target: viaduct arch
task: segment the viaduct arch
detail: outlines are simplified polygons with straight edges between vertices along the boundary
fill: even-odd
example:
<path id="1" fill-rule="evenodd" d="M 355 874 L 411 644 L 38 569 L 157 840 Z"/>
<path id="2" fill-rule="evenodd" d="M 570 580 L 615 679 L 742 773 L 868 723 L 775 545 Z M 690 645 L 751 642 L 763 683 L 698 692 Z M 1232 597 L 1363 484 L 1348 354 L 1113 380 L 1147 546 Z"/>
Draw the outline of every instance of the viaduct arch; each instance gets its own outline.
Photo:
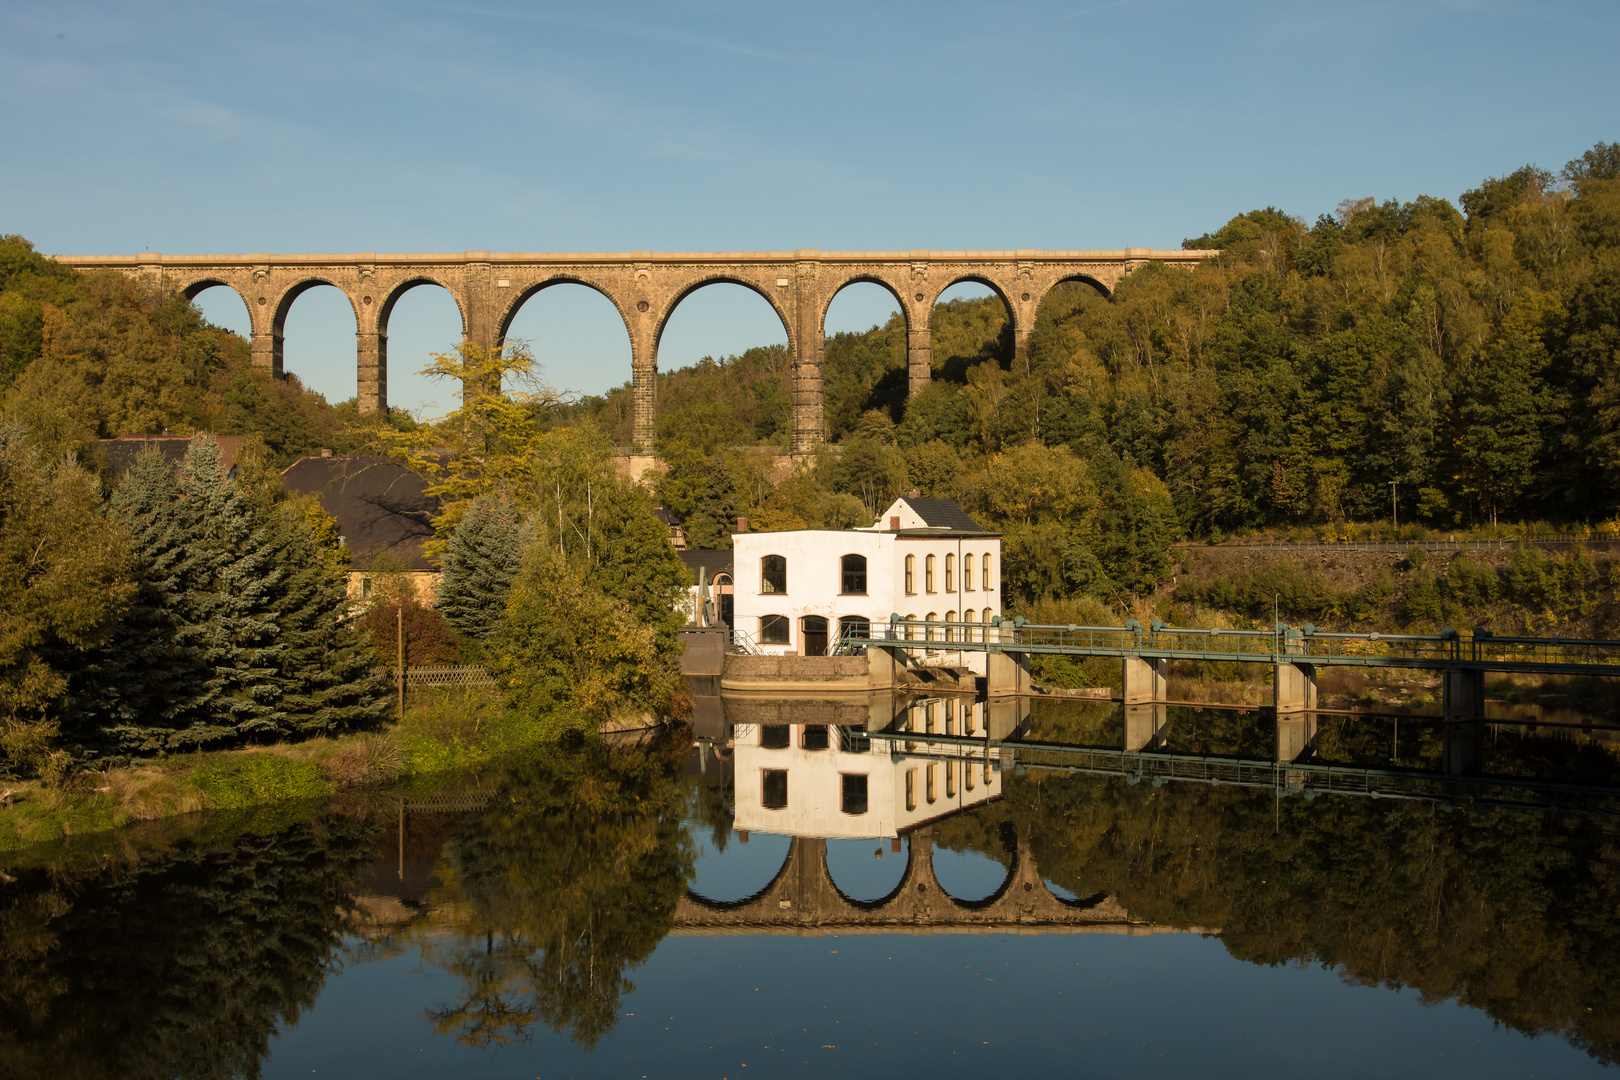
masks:
<path id="1" fill-rule="evenodd" d="M 1013 863 L 1002 885 L 985 900 L 969 901 L 953 898 L 940 886 L 933 870 L 931 833 L 926 828 L 909 833 L 910 858 L 899 884 L 886 898 L 860 902 L 844 895 L 826 868 L 826 840 L 795 836 L 783 865 L 767 886 L 748 898 L 730 903 L 712 901 L 689 892 L 676 903 L 675 929 L 688 932 L 844 932 L 914 930 L 926 928 L 993 931 L 1025 927 L 1145 926 L 1126 912 L 1112 896 L 1100 895 L 1069 902 L 1051 893 L 1034 861 L 1027 834 L 1020 832 Z"/>
<path id="2" fill-rule="evenodd" d="M 458 304 L 466 341 L 488 347 L 499 345 L 521 303 L 544 287 L 565 282 L 585 285 L 608 297 L 624 321 L 631 343 L 635 444 L 650 451 L 655 437 L 657 346 L 662 329 L 681 298 L 715 280 L 737 283 L 763 295 L 786 326 L 792 359 L 793 451 L 808 452 L 824 439 L 822 372 L 825 316 L 834 296 L 847 285 L 871 281 L 897 297 L 908 328 L 908 382 L 913 395 L 929 382 L 931 370 L 929 316 L 938 297 L 951 285 L 966 279 L 982 283 L 1004 298 L 1011 318 L 1017 354 L 1023 355 L 1041 300 L 1061 281 L 1080 280 L 1108 294 L 1132 271 L 1151 262 L 1190 267 L 1218 251 L 1133 249 L 1079 250 L 824 252 L 590 253 L 306 254 L 67 256 L 57 260 L 81 270 L 106 269 L 161 279 L 190 298 L 207 287 L 224 286 L 237 291 L 251 314 L 253 363 L 278 377 L 282 374 L 282 336 L 286 314 L 297 294 L 320 283 L 343 290 L 355 312 L 358 403 L 361 413 L 387 410 L 386 322 L 396 300 L 407 289 L 428 283 L 442 286 Z"/>

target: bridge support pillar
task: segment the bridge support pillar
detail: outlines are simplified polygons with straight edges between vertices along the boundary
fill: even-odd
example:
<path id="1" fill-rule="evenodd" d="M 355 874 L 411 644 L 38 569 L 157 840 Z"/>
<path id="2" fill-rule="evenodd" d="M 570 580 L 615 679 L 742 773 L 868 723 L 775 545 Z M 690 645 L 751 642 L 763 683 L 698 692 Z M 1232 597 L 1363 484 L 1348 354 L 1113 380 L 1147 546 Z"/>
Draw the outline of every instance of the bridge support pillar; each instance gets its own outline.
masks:
<path id="1" fill-rule="evenodd" d="M 1167 683 L 1168 660 L 1164 658 L 1127 656 L 1122 660 L 1122 699 L 1126 705 L 1164 701 L 1168 698 Z"/>
<path id="2" fill-rule="evenodd" d="M 1168 716 L 1168 705 L 1162 702 L 1154 703 L 1128 704 L 1124 705 L 1124 751 L 1137 752 L 1158 748 L 1163 745 Z"/>
<path id="3" fill-rule="evenodd" d="M 1442 680 L 1442 708 L 1444 724 L 1442 755 L 1443 771 L 1450 775 L 1472 775 L 1482 770 L 1484 763 L 1484 672 L 1480 670 L 1458 669 L 1444 672 Z"/>
<path id="4" fill-rule="evenodd" d="M 907 355 L 908 396 L 915 397 L 931 380 L 931 331 L 928 325 L 928 311 L 923 311 L 922 316 L 922 329 L 915 328 L 915 317 L 913 321 L 913 328 L 908 332 Z"/>
<path id="5" fill-rule="evenodd" d="M 1316 670 L 1314 664 L 1290 663 L 1277 663 L 1274 668 L 1274 708 L 1279 715 L 1298 712 L 1315 710 L 1317 702 Z"/>
<path id="6" fill-rule="evenodd" d="M 267 371 L 275 378 L 281 378 L 283 374 L 283 334 L 273 331 L 253 332 L 250 345 L 252 366 L 258 369 Z"/>
<path id="7" fill-rule="evenodd" d="M 1028 655 L 1021 652 L 1015 653 L 992 651 L 987 654 L 987 691 L 990 696 L 1011 695 L 1026 695 L 1031 693 L 1031 679 Z"/>
<path id="8" fill-rule="evenodd" d="M 868 663 L 868 679 L 869 687 L 875 690 L 892 688 L 906 685 L 905 671 L 906 667 L 903 650 L 874 645 L 869 645 L 866 649 L 866 656 Z"/>
<path id="9" fill-rule="evenodd" d="M 358 410 L 361 415 L 387 412 L 387 335 L 382 332 L 358 332 L 357 337 L 357 400 Z"/>

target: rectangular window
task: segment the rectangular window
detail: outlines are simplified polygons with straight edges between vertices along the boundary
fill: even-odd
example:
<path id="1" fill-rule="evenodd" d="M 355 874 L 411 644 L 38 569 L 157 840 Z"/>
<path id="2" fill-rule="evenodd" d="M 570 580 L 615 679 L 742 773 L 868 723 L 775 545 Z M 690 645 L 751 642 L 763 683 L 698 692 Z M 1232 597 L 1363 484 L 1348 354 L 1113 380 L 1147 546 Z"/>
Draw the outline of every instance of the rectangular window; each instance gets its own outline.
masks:
<path id="1" fill-rule="evenodd" d="M 790 643 L 790 622 L 787 616 L 780 615 L 768 615 L 760 617 L 759 623 L 759 644 L 775 644 L 786 645 Z"/>
<path id="2" fill-rule="evenodd" d="M 761 594 L 785 594 L 787 590 L 787 568 L 785 556 L 769 555 L 761 558 Z"/>
<path id="3" fill-rule="evenodd" d="M 790 744 L 790 726 L 783 724 L 775 725 L 762 725 L 760 729 L 760 747 L 766 749 L 787 749 Z"/>
<path id="4" fill-rule="evenodd" d="M 931 804 L 935 802 L 937 798 L 937 763 L 929 763 L 926 768 L 926 801 Z"/>
<path id="5" fill-rule="evenodd" d="M 785 809 L 788 804 L 788 774 L 786 770 L 762 770 L 762 803 L 765 809 Z"/>
<path id="6" fill-rule="evenodd" d="M 916 789 L 916 770 L 914 766 L 906 771 L 905 778 L 905 792 L 906 810 L 913 811 L 917 808 Z"/>
<path id="7" fill-rule="evenodd" d="M 808 751 L 817 751 L 826 750 L 829 745 L 829 733 L 826 725 L 805 725 L 801 737 L 801 747 Z"/>
<path id="8" fill-rule="evenodd" d="M 846 595 L 865 595 L 867 591 L 867 582 L 866 578 L 867 564 L 866 557 L 859 555 L 846 555 L 841 558 L 841 592 Z"/>
<path id="9" fill-rule="evenodd" d="M 868 778 L 866 774 L 857 774 L 843 773 L 841 777 L 841 809 L 844 814 L 853 815 L 862 815 L 868 812 Z"/>

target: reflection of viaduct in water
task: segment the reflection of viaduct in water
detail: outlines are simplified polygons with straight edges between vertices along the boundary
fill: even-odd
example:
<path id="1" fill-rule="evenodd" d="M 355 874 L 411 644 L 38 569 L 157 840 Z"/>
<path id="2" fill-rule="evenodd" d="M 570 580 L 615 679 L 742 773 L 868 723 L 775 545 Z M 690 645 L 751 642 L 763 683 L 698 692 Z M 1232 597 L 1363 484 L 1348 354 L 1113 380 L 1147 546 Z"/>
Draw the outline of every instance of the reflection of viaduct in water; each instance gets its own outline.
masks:
<path id="1" fill-rule="evenodd" d="M 1112 897 L 1102 894 L 1067 902 L 1046 888 L 1025 836 L 1021 836 L 1007 878 L 996 892 L 981 901 L 959 901 L 942 890 L 933 872 L 931 836 L 925 828 L 910 835 L 910 858 L 901 880 L 889 895 L 873 901 L 851 900 L 836 886 L 826 866 L 826 840 L 797 837 L 792 840 L 787 859 L 771 882 L 756 895 L 731 903 L 712 901 L 689 892 L 677 905 L 674 923 L 675 933 L 821 933 L 970 932 L 1014 933 L 1093 929 L 1132 933 L 1151 933 L 1165 930 L 1133 919 Z"/>

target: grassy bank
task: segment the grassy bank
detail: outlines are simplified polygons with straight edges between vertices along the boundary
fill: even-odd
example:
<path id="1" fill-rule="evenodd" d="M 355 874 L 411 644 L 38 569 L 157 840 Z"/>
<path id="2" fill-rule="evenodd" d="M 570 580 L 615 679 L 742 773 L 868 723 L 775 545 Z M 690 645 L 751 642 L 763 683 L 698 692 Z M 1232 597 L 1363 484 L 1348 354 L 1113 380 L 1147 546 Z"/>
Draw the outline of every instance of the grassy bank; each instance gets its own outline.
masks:
<path id="1" fill-rule="evenodd" d="M 441 690 L 417 693 L 402 721 L 377 731 L 223 752 L 176 755 L 128 767 L 80 772 L 54 788 L 40 781 L 0 782 L 0 854 L 114 828 L 206 810 L 234 810 L 324 800 L 343 792 L 397 783 L 408 790 L 448 774 L 465 772 L 550 741 L 556 733 L 544 720 L 516 715 L 491 696 L 473 691 Z"/>

